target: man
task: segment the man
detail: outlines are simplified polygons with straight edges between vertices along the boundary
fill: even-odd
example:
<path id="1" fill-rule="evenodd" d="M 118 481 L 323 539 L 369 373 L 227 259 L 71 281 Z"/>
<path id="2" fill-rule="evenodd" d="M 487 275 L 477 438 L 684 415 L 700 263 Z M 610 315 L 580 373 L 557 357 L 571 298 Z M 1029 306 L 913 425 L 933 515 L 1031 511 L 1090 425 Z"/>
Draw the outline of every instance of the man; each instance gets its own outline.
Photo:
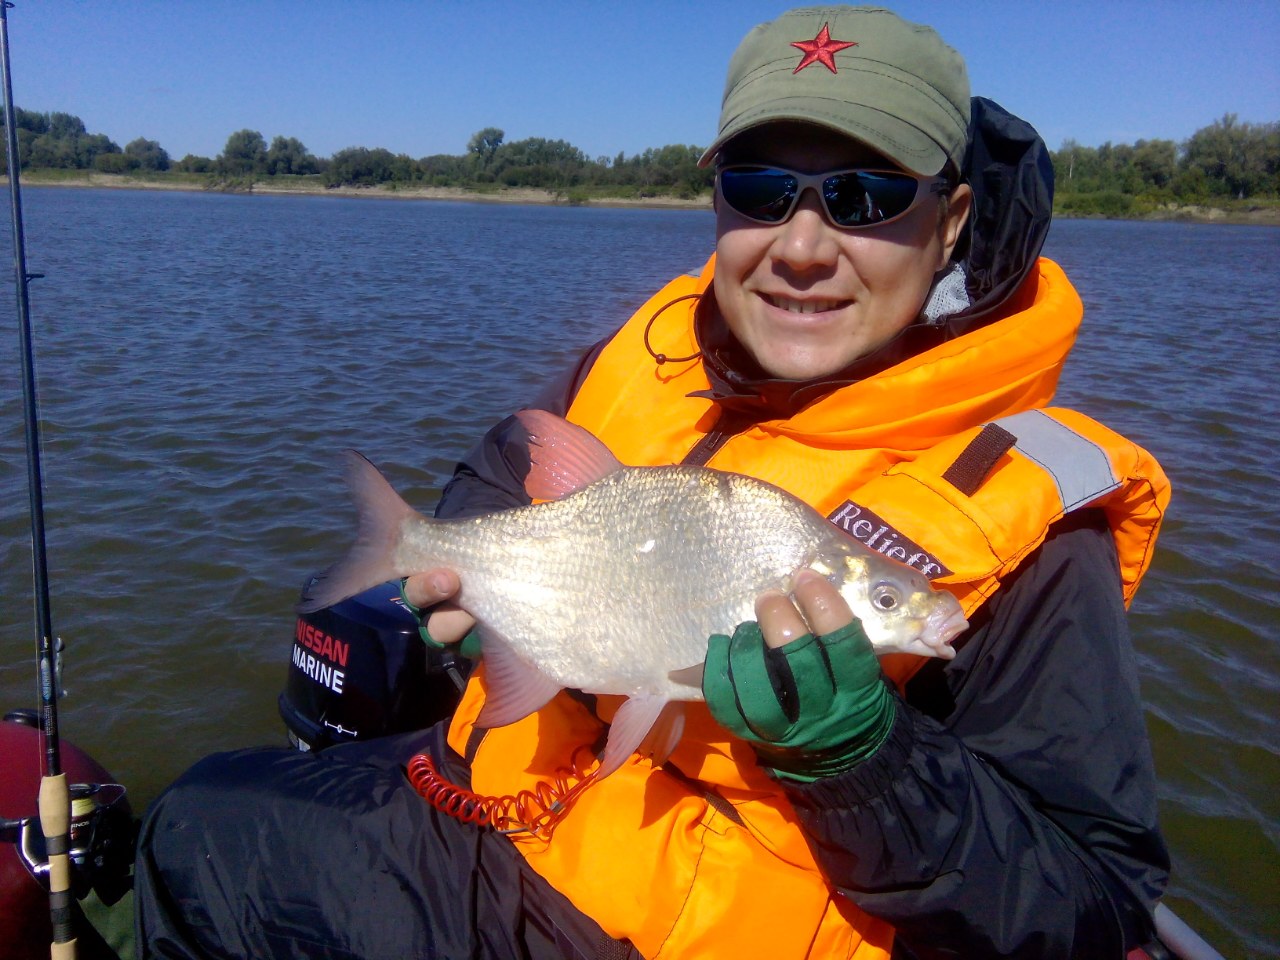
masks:
<path id="1" fill-rule="evenodd" d="M 792 593 L 761 596 L 756 621 L 708 640 L 703 707 L 691 708 L 684 737 L 664 764 L 637 755 L 554 811 L 554 829 L 498 834 L 427 806 L 407 788 L 397 767 L 420 749 L 435 759 L 429 782 L 446 797 L 534 796 L 599 739 L 618 704 L 565 691 L 523 720 L 489 731 L 474 724 L 487 692 L 479 669 L 447 731 L 329 750 L 315 758 L 261 752 L 210 759 L 187 775 L 149 814 L 140 851 L 140 932 L 157 956 L 298 952 L 329 956 L 1116 956 L 1150 938 L 1150 913 L 1168 864 L 1154 819 L 1154 783 L 1123 611 L 1148 562 L 1168 487 L 1148 455 L 1083 416 L 1045 411 L 1080 317 L 1080 302 L 1057 266 L 1035 258 L 1049 221 L 1042 144 L 1021 122 L 970 96 L 963 61 L 932 32 L 874 7 L 795 10 L 751 32 L 732 59 L 718 136 L 703 160 L 716 166 L 717 253 L 699 276 L 675 279 L 536 404 L 593 431 L 627 464 L 696 463 L 758 476 L 801 496 L 866 545 L 911 564 L 958 597 L 972 623 L 950 662 L 875 656 L 848 608 L 821 576 L 799 572 Z M 437 513 L 455 517 L 527 502 L 524 431 L 506 420 L 458 468 Z M 449 602 L 460 586 L 449 570 L 412 576 L 403 587 L 433 643 L 458 642 L 474 624 Z M 297 834 L 330 837 L 328 852 L 298 842 Z M 356 909 L 326 890 L 343 878 Z"/>

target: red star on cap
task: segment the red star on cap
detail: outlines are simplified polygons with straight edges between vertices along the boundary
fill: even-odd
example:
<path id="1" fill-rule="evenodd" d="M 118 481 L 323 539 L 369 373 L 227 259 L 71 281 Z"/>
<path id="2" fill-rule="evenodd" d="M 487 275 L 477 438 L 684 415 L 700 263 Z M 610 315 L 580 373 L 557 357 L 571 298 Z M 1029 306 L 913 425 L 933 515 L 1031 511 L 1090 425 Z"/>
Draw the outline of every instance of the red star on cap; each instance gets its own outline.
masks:
<path id="1" fill-rule="evenodd" d="M 859 45 L 855 42 L 831 40 L 827 23 L 823 26 L 813 41 L 804 41 L 792 42 L 791 45 L 803 51 L 804 55 L 793 73 L 797 73 L 816 62 L 820 62 L 833 73 L 837 73 L 834 58 L 835 53 L 846 48 Z"/>

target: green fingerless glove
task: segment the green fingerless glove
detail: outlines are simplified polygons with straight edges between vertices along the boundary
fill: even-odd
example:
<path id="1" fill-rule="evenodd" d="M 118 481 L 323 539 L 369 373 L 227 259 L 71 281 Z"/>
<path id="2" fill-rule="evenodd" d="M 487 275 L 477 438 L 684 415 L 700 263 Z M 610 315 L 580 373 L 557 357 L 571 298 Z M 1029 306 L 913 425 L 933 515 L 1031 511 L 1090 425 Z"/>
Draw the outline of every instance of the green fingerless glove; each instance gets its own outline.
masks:
<path id="1" fill-rule="evenodd" d="M 739 625 L 731 637 L 714 634 L 710 639 L 703 679 L 703 692 L 713 716 L 726 729 L 750 743 L 763 765 L 781 777 L 808 782 L 847 771 L 874 753 L 888 736 L 895 714 L 895 701 L 882 677 L 877 658 L 857 619 L 846 626 L 819 638 L 809 633 L 775 650 L 766 646 L 759 626 L 754 620 Z"/>
<path id="2" fill-rule="evenodd" d="M 399 583 L 401 600 L 407 610 L 417 618 L 419 635 L 428 647 L 441 651 L 450 650 L 469 660 L 478 661 L 482 658 L 481 640 L 478 631 L 472 630 L 459 642 L 455 644 L 440 643 L 431 637 L 428 631 L 426 614 L 430 613 L 431 608 L 422 609 L 411 603 L 405 594 L 405 579 L 401 579 Z"/>

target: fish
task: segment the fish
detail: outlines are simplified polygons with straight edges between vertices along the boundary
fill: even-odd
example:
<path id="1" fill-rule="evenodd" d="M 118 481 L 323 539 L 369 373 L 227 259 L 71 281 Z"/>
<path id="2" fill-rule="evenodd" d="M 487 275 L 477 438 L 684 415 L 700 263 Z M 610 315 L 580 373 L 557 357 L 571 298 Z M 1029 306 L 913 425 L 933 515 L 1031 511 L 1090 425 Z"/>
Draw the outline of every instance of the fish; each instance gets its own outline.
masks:
<path id="1" fill-rule="evenodd" d="M 606 777 L 636 751 L 647 752 L 659 763 L 680 740 L 684 702 L 702 700 L 701 676 L 709 638 L 754 618 L 754 599 L 769 589 L 790 592 L 794 572 L 809 567 L 835 584 L 860 621 L 877 655 L 900 652 L 950 659 L 956 654 L 950 642 L 968 627 L 962 609 L 952 593 L 935 589 L 919 571 L 872 551 L 792 494 L 756 478 L 699 466 L 625 466 L 590 432 L 544 410 L 522 410 L 516 415 L 529 436 L 530 471 L 524 487 L 533 504 L 464 519 L 431 519 L 406 503 L 372 463 L 354 451 L 346 451 L 345 475 L 359 514 L 358 536 L 346 556 L 310 582 L 298 609 L 306 614 L 383 582 L 442 567 L 457 571 L 462 586 L 454 601 L 477 619 L 488 693 L 476 723 L 498 728 L 524 718 L 566 688 L 627 697 L 615 716 L 596 776 Z"/>

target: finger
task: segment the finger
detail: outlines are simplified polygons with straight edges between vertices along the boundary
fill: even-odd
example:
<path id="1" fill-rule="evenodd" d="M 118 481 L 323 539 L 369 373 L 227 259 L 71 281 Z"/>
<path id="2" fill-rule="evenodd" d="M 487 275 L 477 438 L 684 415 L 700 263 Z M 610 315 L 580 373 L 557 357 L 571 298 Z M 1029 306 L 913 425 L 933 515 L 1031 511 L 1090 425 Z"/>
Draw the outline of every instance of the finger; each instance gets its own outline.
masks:
<path id="1" fill-rule="evenodd" d="M 426 620 L 426 629 L 431 639 L 441 644 L 448 644 L 460 642 L 476 625 L 475 618 L 451 602 L 444 602 L 435 607 Z"/>
<path id="2" fill-rule="evenodd" d="M 702 685 L 705 699 L 709 707 L 733 702 L 734 697 L 729 670 L 729 647 L 730 639 L 727 634 L 712 634 L 708 640 L 708 648 L 704 664 Z M 717 718 L 723 724 L 718 712 L 714 711 Z"/>
<path id="3" fill-rule="evenodd" d="M 404 586 L 404 595 L 408 602 L 421 609 L 425 609 L 450 598 L 456 594 L 460 588 L 460 581 L 456 573 L 448 569 L 440 568 L 406 578 Z"/>
<path id="4" fill-rule="evenodd" d="M 827 714 L 837 693 L 837 686 L 825 645 L 816 639 L 811 633 L 800 641 L 782 649 L 789 670 L 793 679 L 796 699 L 795 713 L 797 717 L 807 718 L 810 722 Z"/>
<path id="5" fill-rule="evenodd" d="M 757 598 L 755 606 L 756 617 L 767 645 L 772 648 L 779 648 L 810 632 L 808 626 L 796 607 L 786 595 L 775 591 L 768 591 Z"/>
<path id="6" fill-rule="evenodd" d="M 821 636 L 831 633 L 847 625 L 854 618 L 851 608 L 835 586 L 813 570 L 805 569 L 797 573 L 794 580 L 794 594 L 798 608 L 814 634 Z"/>
<path id="7" fill-rule="evenodd" d="M 739 709 L 748 730 L 758 739 L 776 741 L 785 735 L 791 723 L 779 701 L 771 673 L 762 628 L 757 623 L 747 622 L 738 626 L 729 642 L 729 674 Z"/>
<path id="8" fill-rule="evenodd" d="M 823 636 L 822 644 L 826 650 L 835 684 L 841 689 L 852 691 L 880 681 L 881 675 L 879 661 L 859 621 L 855 619 L 844 626 Z"/>

